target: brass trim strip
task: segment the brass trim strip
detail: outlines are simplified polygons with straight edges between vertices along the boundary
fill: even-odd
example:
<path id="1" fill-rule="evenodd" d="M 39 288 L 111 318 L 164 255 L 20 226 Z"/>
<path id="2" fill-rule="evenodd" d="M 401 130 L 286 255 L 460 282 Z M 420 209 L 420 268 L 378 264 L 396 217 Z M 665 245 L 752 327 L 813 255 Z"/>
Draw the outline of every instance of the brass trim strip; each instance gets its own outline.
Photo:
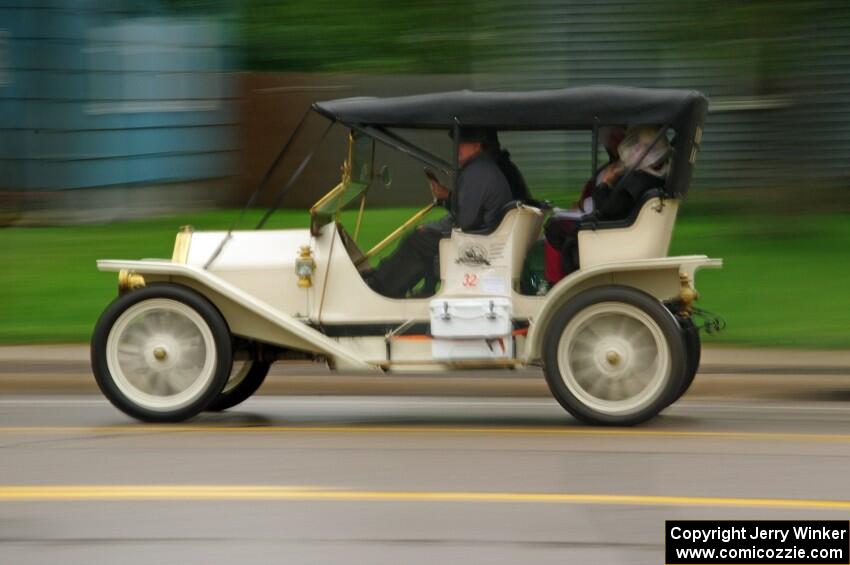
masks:
<path id="1" fill-rule="evenodd" d="M 353 237 L 354 242 L 356 243 L 359 237 L 360 230 L 363 216 L 364 216 L 366 201 L 367 192 L 368 191 L 364 190 L 361 196 L 361 200 L 358 215 L 356 221 Z"/>
<path id="2" fill-rule="evenodd" d="M 369 258 L 382 250 L 395 240 L 411 226 L 423 218 L 433 209 L 435 205 L 434 203 L 430 203 L 429 205 L 417 212 L 372 248 L 366 253 L 366 258 Z"/>
<path id="3" fill-rule="evenodd" d="M 311 207 L 310 212 L 313 216 L 318 209 L 329 201 L 339 193 L 345 190 L 347 183 L 343 181 L 340 182 L 326 194 L 322 197 Z"/>
<path id="4" fill-rule="evenodd" d="M 184 264 L 187 262 L 192 235 L 194 230 L 191 225 L 186 225 L 181 227 L 176 236 L 171 262 L 176 263 Z"/>

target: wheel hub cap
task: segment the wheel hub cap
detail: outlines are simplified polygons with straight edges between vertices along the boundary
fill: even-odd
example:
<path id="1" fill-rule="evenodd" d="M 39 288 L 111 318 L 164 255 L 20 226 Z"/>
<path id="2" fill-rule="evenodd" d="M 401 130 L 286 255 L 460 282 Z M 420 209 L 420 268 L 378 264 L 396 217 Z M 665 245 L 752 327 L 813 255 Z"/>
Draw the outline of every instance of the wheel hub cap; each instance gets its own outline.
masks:
<path id="1" fill-rule="evenodd" d="M 592 346 L 592 356 L 594 360 L 595 367 L 599 374 L 609 378 L 619 378 L 625 376 L 630 372 L 634 357 L 631 344 L 626 339 L 616 336 L 605 336 Z"/>

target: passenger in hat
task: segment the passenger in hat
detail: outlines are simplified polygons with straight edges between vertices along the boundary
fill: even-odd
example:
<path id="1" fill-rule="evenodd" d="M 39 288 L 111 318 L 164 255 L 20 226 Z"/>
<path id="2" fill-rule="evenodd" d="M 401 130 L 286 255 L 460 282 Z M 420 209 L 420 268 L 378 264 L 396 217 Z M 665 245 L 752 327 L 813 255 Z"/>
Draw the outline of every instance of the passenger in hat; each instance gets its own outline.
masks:
<path id="1" fill-rule="evenodd" d="M 581 220 L 592 217 L 602 221 L 625 219 L 631 214 L 643 194 L 652 189 L 663 187 L 666 176 L 669 171 L 671 148 L 665 135 L 658 136 L 659 130 L 656 126 L 640 125 L 627 128 L 615 149 L 617 157 L 595 173 L 591 190 L 582 203 L 581 214 L 567 213 L 560 219 L 557 212 L 547 224 L 545 231 L 547 243 L 551 249 L 547 248 L 546 278 L 552 284 L 579 268 L 577 240 L 578 225 Z M 610 156 L 615 157 L 610 143 L 617 139 L 617 131 L 612 131 L 612 135 L 600 139 L 605 144 Z"/>
<path id="2" fill-rule="evenodd" d="M 575 237 L 579 223 L 585 215 L 590 214 L 594 209 L 593 193 L 595 188 L 606 180 L 614 181 L 615 175 L 620 175 L 622 165 L 619 159 L 619 146 L 625 136 L 626 128 L 619 126 L 603 126 L 598 129 L 598 143 L 604 147 L 608 156 L 608 162 L 597 168 L 584 185 L 577 201 L 567 210 L 556 210 L 544 226 L 545 242 L 544 246 L 545 268 L 545 277 L 549 284 L 553 285 L 577 268 L 577 260 L 572 257 L 577 254 L 575 247 Z"/>
<path id="3" fill-rule="evenodd" d="M 450 190 L 436 179 L 429 178 L 430 187 L 435 200 L 445 206 L 449 213 L 445 218 L 421 227 L 403 239 L 393 254 L 383 260 L 375 270 L 366 275 L 366 281 L 372 289 L 381 294 L 393 298 L 403 298 L 425 277 L 433 278 L 440 239 L 450 236 L 453 226 L 463 231 L 487 234 L 495 230 L 498 225 L 502 208 L 513 199 L 510 184 L 498 164 L 499 148 L 496 132 L 492 128 L 460 128 L 460 138 L 457 144 L 459 170 L 456 178 L 454 190 Z"/>
<path id="4" fill-rule="evenodd" d="M 592 193 L 594 188 L 604 180 L 610 173 L 619 169 L 619 147 L 625 136 L 626 132 L 625 127 L 615 126 L 604 126 L 599 128 L 598 135 L 598 141 L 606 150 L 608 157 L 608 162 L 596 170 L 591 178 L 587 180 L 575 208 L 584 212 L 589 213 L 593 211 Z"/>
<path id="5" fill-rule="evenodd" d="M 671 148 L 665 135 L 658 136 L 658 127 L 641 125 L 630 127 L 619 147 L 619 162 L 614 164 L 600 179 L 592 194 L 595 216 L 601 220 L 616 220 L 628 217 L 641 196 L 650 189 L 663 187 L 664 179 L 669 171 Z"/>

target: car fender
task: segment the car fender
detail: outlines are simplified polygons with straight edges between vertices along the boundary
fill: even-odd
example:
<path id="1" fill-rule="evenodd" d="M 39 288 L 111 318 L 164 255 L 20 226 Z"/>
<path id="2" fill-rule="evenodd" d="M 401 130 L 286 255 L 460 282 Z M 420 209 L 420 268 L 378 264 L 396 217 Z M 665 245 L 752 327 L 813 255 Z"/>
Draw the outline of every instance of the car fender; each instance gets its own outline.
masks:
<path id="1" fill-rule="evenodd" d="M 550 290 L 529 327 L 522 357 L 527 363 L 538 363 L 541 357 L 542 344 L 549 324 L 560 307 L 580 292 L 599 286 L 613 284 L 621 284 L 639 289 L 661 300 L 673 299 L 678 296 L 683 284 L 693 288 L 696 269 L 707 267 L 722 267 L 722 259 L 713 259 L 703 255 L 693 255 L 641 260 L 633 260 L 607 263 L 576 271 L 560 281 Z"/>
<path id="2" fill-rule="evenodd" d="M 281 312 L 203 268 L 164 260 L 127 261 L 119 260 L 97 260 L 97 268 L 102 271 L 118 271 L 127 270 L 142 276 L 146 282 L 171 282 L 185 285 L 197 291 L 211 301 L 221 312 L 233 333 L 293 349 L 326 355 L 335 368 L 362 370 L 377 370 L 377 368 L 361 359 L 335 341 L 300 320 Z"/>

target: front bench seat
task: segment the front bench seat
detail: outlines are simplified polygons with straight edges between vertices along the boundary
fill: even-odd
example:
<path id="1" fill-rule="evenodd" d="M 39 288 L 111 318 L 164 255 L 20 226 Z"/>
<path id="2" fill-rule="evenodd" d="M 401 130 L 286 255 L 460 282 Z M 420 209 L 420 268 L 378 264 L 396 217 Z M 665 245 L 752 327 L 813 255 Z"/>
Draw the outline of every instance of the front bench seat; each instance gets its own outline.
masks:
<path id="1" fill-rule="evenodd" d="M 439 251 L 440 277 L 449 295 L 458 291 L 465 293 L 468 289 L 456 288 L 460 281 L 453 279 L 462 277 L 463 266 L 457 262 L 462 247 L 476 244 L 500 254 L 503 259 L 494 263 L 494 274 L 503 270 L 506 278 L 504 288 L 508 295 L 511 288 L 517 288 L 518 282 L 526 255 L 531 245 L 539 236 L 545 217 L 544 212 L 538 208 L 526 205 L 518 201 L 512 201 L 503 207 L 504 214 L 498 227 L 491 233 L 472 233 L 453 230 L 451 237 L 440 240 Z"/>

